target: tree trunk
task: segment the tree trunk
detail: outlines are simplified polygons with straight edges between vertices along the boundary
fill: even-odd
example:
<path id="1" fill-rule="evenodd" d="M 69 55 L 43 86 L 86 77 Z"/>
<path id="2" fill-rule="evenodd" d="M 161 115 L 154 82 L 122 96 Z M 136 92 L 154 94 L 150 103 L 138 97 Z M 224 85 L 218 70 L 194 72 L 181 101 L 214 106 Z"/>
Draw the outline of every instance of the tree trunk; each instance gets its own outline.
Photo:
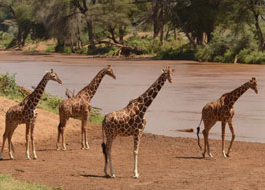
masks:
<path id="1" fill-rule="evenodd" d="M 124 41 L 124 39 L 123 39 L 125 34 L 126 28 L 125 26 L 123 29 L 122 25 L 119 29 L 119 40 L 122 45 Z"/>
<path id="2" fill-rule="evenodd" d="M 259 16 L 257 15 L 255 15 L 255 25 L 257 32 L 259 43 L 259 48 L 262 52 L 263 51 L 265 50 L 265 45 L 262 31 L 261 30 L 259 23 Z"/>
<path id="3" fill-rule="evenodd" d="M 158 3 L 154 3 L 153 10 L 153 16 L 152 14 L 153 22 L 153 39 L 155 39 L 158 35 L 160 30 L 159 23 L 158 13 L 159 9 L 159 5 Z"/>
<path id="4" fill-rule="evenodd" d="M 17 35 L 18 48 L 21 49 L 22 43 L 22 33 L 20 28 L 18 26 L 18 37 Z"/>
<path id="5" fill-rule="evenodd" d="M 92 20 L 87 19 L 87 23 L 88 33 L 90 45 L 88 46 L 92 49 L 96 48 L 95 47 L 94 37 L 93 30 L 93 24 Z"/>

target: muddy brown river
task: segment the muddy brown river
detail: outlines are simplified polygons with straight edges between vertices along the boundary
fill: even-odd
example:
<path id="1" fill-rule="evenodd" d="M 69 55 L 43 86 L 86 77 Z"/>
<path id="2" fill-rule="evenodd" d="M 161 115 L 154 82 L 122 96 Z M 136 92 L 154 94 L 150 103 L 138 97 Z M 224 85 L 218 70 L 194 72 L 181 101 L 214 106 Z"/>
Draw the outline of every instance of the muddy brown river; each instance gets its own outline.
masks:
<path id="1" fill-rule="evenodd" d="M 32 85 L 36 87 L 46 70 L 53 68 L 63 81 L 63 86 L 51 81 L 47 85 L 46 91 L 65 98 L 65 89 L 68 88 L 77 92 L 90 82 L 100 69 L 109 64 L 113 66 L 113 70 L 117 77 L 116 81 L 106 75 L 99 87 L 97 92 L 92 101 L 93 106 L 102 108 L 102 113 L 104 114 L 124 108 L 130 100 L 135 98 L 142 94 L 158 77 L 161 73 L 161 69 L 168 65 L 176 70 L 173 75 L 173 84 L 166 83 L 161 90 L 158 95 L 149 108 L 145 116 L 147 121 L 145 132 L 169 136 L 176 136 L 197 138 L 195 132 L 191 133 L 184 133 L 178 132 L 175 130 L 190 128 L 196 129 L 201 118 L 201 110 L 205 104 L 218 98 L 223 94 L 232 90 L 238 87 L 252 78 L 254 75 L 257 79 L 259 94 L 250 89 L 244 94 L 239 99 L 235 104 L 235 115 L 233 120 L 236 136 L 236 140 L 242 141 L 261 142 L 265 143 L 265 66 L 259 65 L 227 64 L 205 63 L 198 63 L 187 61 L 161 61 L 139 60 L 107 59 L 91 59 L 87 59 L 87 63 L 83 63 L 76 61 L 64 63 L 62 62 L 4 62 L 0 60 L 0 73 L 8 72 L 11 74 L 16 73 L 16 77 L 17 83 L 31 89 Z M 219 122 L 210 130 L 210 138 L 221 139 L 221 123 Z M 230 140 L 231 136 L 228 126 L 226 128 L 226 140 Z"/>

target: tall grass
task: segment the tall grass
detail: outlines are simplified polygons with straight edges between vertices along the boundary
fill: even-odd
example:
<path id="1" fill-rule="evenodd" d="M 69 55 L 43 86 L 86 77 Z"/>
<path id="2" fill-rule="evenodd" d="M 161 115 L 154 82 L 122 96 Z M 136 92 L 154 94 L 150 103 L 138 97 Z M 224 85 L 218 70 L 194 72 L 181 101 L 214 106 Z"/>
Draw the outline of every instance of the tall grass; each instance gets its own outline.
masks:
<path id="1" fill-rule="evenodd" d="M 51 187 L 35 184 L 31 184 L 24 182 L 19 181 L 13 178 L 9 175 L 6 175 L 0 174 L 0 189 L 3 190 L 60 190 L 64 189 L 61 187 Z"/>

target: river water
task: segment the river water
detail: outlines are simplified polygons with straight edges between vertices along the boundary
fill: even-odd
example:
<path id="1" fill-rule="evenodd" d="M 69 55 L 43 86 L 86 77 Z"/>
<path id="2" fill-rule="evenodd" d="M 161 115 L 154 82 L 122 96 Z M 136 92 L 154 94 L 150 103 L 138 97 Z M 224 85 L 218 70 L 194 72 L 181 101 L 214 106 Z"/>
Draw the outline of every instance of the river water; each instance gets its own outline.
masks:
<path id="1" fill-rule="evenodd" d="M 252 78 L 254 75 L 257 79 L 259 94 L 250 89 L 244 94 L 239 99 L 235 104 L 235 115 L 233 120 L 236 136 L 236 140 L 256 142 L 265 142 L 265 66 L 259 65 L 227 64 L 205 63 L 198 63 L 187 61 L 164 61 L 109 59 L 91 59 L 87 59 L 87 63 L 79 62 L 75 60 L 66 62 L 41 62 L 27 61 L 19 62 L 15 61 L 11 62 L 6 62 L 0 61 L 0 72 L 11 74 L 16 73 L 16 77 L 17 83 L 30 89 L 38 84 L 46 70 L 54 69 L 57 73 L 63 82 L 62 86 L 50 80 L 45 91 L 65 98 L 65 88 L 74 89 L 76 93 L 91 81 L 98 71 L 109 64 L 113 66 L 113 70 L 117 77 L 116 81 L 108 76 L 103 79 L 92 101 L 93 106 L 102 108 L 102 113 L 104 114 L 124 108 L 130 100 L 139 96 L 158 78 L 161 73 L 161 69 L 168 65 L 175 69 L 173 76 L 173 84 L 167 82 L 163 87 L 149 108 L 145 116 L 147 123 L 145 132 L 169 136 L 186 137 L 196 138 L 196 133 L 183 133 L 175 131 L 181 129 L 193 128 L 195 131 L 201 118 L 201 111 L 204 105 L 209 102 L 218 99 L 221 95 L 238 87 Z M 219 122 L 210 130 L 210 138 L 221 139 L 221 123 Z M 226 139 L 230 141 L 231 137 L 228 126 L 226 128 Z"/>

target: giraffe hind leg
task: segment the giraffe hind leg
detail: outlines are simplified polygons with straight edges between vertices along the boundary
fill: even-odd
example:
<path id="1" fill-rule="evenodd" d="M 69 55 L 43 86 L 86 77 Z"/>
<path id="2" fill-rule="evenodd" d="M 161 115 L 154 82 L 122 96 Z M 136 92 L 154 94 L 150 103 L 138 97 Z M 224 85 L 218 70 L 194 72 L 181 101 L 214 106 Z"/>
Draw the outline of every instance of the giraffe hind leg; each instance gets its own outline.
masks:
<path id="1" fill-rule="evenodd" d="M 0 156 L 0 160 L 3 160 L 3 154 L 5 142 L 8 134 L 7 130 L 6 130 L 3 135 L 3 139 L 1 151 Z"/>

